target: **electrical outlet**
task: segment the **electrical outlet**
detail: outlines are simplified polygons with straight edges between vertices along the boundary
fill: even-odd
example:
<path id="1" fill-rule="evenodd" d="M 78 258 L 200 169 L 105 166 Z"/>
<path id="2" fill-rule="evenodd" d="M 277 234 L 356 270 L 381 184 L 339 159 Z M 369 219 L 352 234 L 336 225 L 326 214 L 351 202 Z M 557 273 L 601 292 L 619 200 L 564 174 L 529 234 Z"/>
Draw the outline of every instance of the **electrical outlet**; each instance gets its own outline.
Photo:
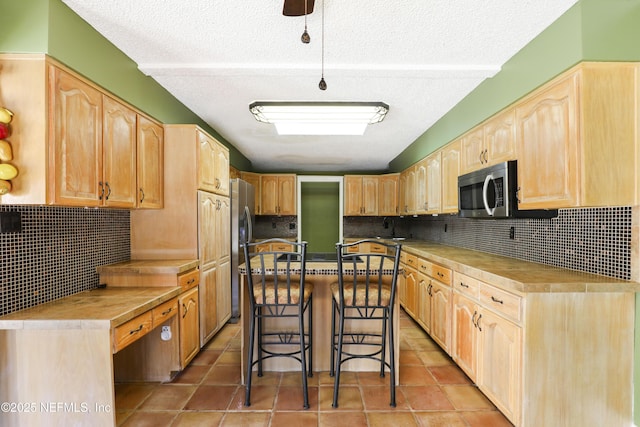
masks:
<path id="1" fill-rule="evenodd" d="M 22 232 L 21 216 L 21 212 L 8 211 L 6 212 L 0 212 L 0 233 L 7 233 Z"/>
<path id="2" fill-rule="evenodd" d="M 513 227 L 510 227 L 509 234 L 509 239 L 515 239 L 515 227 L 511 226 Z"/>

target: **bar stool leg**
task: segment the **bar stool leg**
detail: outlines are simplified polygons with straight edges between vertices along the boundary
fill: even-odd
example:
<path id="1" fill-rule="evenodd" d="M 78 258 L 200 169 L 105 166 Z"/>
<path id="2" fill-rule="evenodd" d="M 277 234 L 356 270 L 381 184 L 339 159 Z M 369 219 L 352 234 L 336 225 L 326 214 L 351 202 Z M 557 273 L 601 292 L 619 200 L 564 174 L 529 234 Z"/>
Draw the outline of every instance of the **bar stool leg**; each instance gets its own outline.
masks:
<path id="1" fill-rule="evenodd" d="M 396 407 L 396 394 L 395 385 L 396 381 L 395 374 L 395 348 L 394 344 L 393 323 L 393 312 L 392 308 L 386 308 L 386 317 L 388 317 L 389 329 L 389 344 L 390 366 L 390 389 L 391 397 L 390 406 Z"/>
<path id="2" fill-rule="evenodd" d="M 304 409 L 309 409 L 308 395 L 307 372 L 307 363 L 305 355 L 306 350 L 305 349 L 304 321 L 304 312 L 300 311 L 298 314 L 298 321 L 300 340 L 300 355 L 301 369 L 303 392 L 303 405 Z"/>
<path id="3" fill-rule="evenodd" d="M 339 312 L 339 324 L 338 345 L 337 352 L 336 369 L 334 383 L 334 396 L 332 405 L 333 409 L 338 407 L 338 396 L 340 379 L 341 367 L 342 352 L 343 344 L 344 322 L 344 308 L 340 307 L 342 308 L 338 308 Z"/>
<path id="4" fill-rule="evenodd" d="M 331 344 L 330 367 L 330 371 L 329 373 L 330 377 L 334 377 L 335 373 L 335 359 L 336 361 L 335 354 L 336 350 L 335 335 L 335 320 L 337 308 L 335 300 L 332 297 L 331 323 Z"/>
<path id="5" fill-rule="evenodd" d="M 245 406 L 250 406 L 251 404 L 250 399 L 252 376 L 253 357 L 254 351 L 255 329 L 256 320 L 255 315 L 252 309 L 250 324 L 249 339 L 249 345 L 247 361 L 247 370 L 245 380 L 245 388 L 246 386 L 245 395 Z"/>
<path id="6" fill-rule="evenodd" d="M 309 299 L 308 314 L 309 317 L 308 324 L 309 347 L 308 360 L 309 361 L 307 373 L 309 377 L 313 377 L 313 300 L 312 294 Z"/>

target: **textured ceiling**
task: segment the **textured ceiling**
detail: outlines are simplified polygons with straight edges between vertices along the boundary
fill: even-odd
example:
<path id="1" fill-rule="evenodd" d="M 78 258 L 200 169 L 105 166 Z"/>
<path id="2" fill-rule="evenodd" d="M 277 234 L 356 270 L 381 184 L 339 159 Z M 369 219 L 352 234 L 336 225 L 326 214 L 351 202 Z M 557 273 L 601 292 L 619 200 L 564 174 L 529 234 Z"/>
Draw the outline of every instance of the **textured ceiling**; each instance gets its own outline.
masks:
<path id="1" fill-rule="evenodd" d="M 282 16 L 282 0 L 62 0 L 75 12 L 138 64 L 140 70 L 150 76 L 216 130 L 250 160 L 255 168 L 262 171 L 333 171 L 384 170 L 393 159 L 486 78 L 494 76 L 504 63 L 578 0 L 417 0 L 316 0 L 315 10 L 306 20 L 312 43 L 304 44 L 299 40 L 305 25 L 304 17 Z M 384 122 L 369 126 L 364 136 L 278 136 L 273 126 L 257 122 L 248 111 L 248 104 L 257 101 L 382 101 L 391 107 Z M 326 92 L 317 89 L 321 75 L 323 1 L 324 5 L 324 76 L 328 86 Z"/>

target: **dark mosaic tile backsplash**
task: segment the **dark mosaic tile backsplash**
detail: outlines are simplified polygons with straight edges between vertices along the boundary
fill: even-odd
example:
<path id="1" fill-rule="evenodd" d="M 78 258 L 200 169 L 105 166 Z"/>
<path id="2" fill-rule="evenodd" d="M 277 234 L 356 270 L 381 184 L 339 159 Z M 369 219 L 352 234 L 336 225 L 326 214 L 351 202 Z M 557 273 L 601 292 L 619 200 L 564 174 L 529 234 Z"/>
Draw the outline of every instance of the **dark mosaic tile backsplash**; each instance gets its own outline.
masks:
<path id="1" fill-rule="evenodd" d="M 126 210 L 91 209 L 32 206 L 0 206 L 0 212 L 13 211 L 21 213 L 22 233 L 0 233 L 0 315 L 26 308 L 96 287 L 99 278 L 95 266 L 113 263 L 130 259 L 130 213 Z"/>
<path id="2" fill-rule="evenodd" d="M 344 237 L 380 236 L 387 237 L 392 235 L 429 241 L 491 253 L 525 260 L 627 280 L 631 280 L 632 207 L 607 207 L 605 208 L 561 209 L 557 218 L 549 219 L 502 219 L 496 220 L 460 218 L 454 215 L 409 217 L 405 218 L 386 218 L 386 224 L 381 217 L 358 217 L 344 218 Z M 513 227 L 513 239 L 509 238 Z"/>
<path id="3" fill-rule="evenodd" d="M 343 219 L 344 237 L 380 236 L 385 237 L 397 236 L 437 242 L 577 270 L 628 280 L 631 278 L 632 207 L 602 208 L 560 210 L 558 218 L 540 219 L 473 220 L 449 216 L 406 218 L 350 217 Z M 130 259 L 129 210 L 119 210 L 0 205 L 0 211 L 18 211 L 22 217 L 22 232 L 0 234 L 0 315 L 5 314 L 96 287 L 98 283 L 97 266 Z M 255 233 L 260 237 L 296 237 L 296 217 L 259 218 Z M 513 226 L 514 239 L 510 239 L 510 231 Z"/>

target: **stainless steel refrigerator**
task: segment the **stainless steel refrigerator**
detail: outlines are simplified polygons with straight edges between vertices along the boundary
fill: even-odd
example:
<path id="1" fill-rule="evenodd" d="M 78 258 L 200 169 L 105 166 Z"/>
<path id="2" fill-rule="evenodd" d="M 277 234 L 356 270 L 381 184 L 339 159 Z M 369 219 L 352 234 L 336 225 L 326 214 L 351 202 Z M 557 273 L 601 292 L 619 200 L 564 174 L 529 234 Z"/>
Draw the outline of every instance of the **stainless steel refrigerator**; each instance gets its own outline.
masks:
<path id="1" fill-rule="evenodd" d="M 255 189 L 252 185 L 240 179 L 231 179 L 231 300 L 231 317 L 229 322 L 234 323 L 238 322 L 240 315 L 240 275 L 238 271 L 238 266 L 244 263 L 244 255 L 240 244 L 253 241 L 253 225 L 255 221 L 254 196 Z"/>

